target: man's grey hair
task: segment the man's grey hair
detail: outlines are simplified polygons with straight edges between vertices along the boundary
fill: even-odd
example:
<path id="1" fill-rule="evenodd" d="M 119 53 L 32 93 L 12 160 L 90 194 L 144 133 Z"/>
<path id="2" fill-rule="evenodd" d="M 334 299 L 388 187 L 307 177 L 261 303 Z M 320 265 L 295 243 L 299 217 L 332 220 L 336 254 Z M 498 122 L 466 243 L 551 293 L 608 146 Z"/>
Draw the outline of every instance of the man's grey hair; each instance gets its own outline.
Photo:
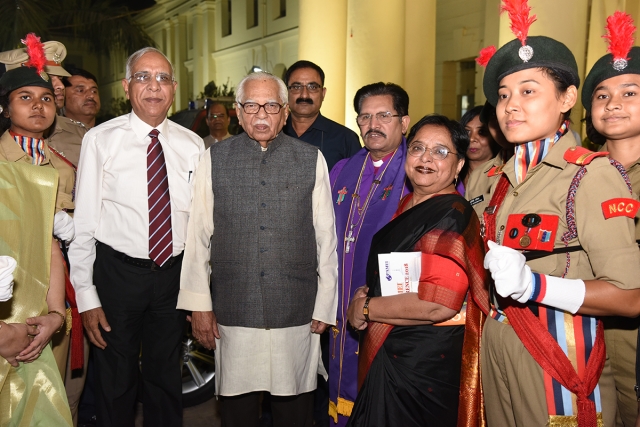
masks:
<path id="1" fill-rule="evenodd" d="M 287 88 L 283 80 L 277 77 L 272 74 L 267 72 L 262 71 L 260 72 L 251 73 L 241 80 L 237 87 L 236 92 L 236 103 L 245 103 L 245 86 L 247 82 L 255 80 L 261 80 L 265 79 L 275 81 L 278 85 L 279 91 L 280 103 L 283 105 L 287 104 L 288 100 L 288 95 Z"/>
<path id="2" fill-rule="evenodd" d="M 174 76 L 175 72 L 172 64 L 168 57 L 161 51 L 155 48 L 151 47 L 145 47 L 135 52 L 127 58 L 126 69 L 126 79 L 129 80 L 132 78 L 132 70 L 136 62 L 144 55 L 148 53 L 154 52 L 159 54 L 166 59 L 169 64 L 171 68 L 171 75 Z"/>

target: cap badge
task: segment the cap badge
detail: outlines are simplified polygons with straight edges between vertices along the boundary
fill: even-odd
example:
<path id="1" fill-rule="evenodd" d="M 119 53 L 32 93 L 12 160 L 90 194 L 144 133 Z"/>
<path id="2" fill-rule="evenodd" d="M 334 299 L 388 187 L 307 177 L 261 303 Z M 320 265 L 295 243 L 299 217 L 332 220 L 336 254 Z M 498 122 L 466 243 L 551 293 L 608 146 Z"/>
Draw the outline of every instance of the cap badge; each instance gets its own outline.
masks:
<path id="1" fill-rule="evenodd" d="M 43 70 L 42 69 L 39 74 L 41 78 L 47 82 L 49 82 L 50 78 L 48 74 Z"/>
<path id="2" fill-rule="evenodd" d="M 532 47 L 528 45 L 524 45 L 519 48 L 518 53 L 519 56 L 525 63 L 532 59 L 534 51 Z"/>
<path id="3" fill-rule="evenodd" d="M 55 53 L 53 56 L 53 61 L 57 64 L 59 64 L 61 61 L 61 55 L 59 53 Z"/>
<path id="4" fill-rule="evenodd" d="M 618 59 L 613 62 L 613 67 L 616 71 L 620 71 L 624 70 L 627 66 L 628 65 L 628 61 L 625 59 Z"/>

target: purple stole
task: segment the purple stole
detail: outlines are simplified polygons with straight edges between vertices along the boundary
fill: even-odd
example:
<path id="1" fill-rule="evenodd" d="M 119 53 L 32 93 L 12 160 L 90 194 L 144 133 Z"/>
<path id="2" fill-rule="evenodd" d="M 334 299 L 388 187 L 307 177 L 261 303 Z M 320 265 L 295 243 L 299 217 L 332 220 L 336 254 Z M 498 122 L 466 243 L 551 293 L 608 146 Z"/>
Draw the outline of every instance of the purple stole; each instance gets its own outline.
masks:
<path id="1" fill-rule="evenodd" d="M 338 288 L 339 293 L 337 319 L 337 325 L 330 329 L 329 379 L 330 399 L 329 412 L 335 422 L 341 425 L 346 424 L 346 418 L 341 418 L 338 422 L 338 414 L 349 416 L 357 395 L 358 343 L 359 335 L 348 324 L 346 313 L 350 301 L 356 289 L 366 284 L 366 267 L 373 235 L 390 221 L 397 209 L 401 198 L 409 192 L 405 182 L 404 166 L 406 153 L 406 141 L 403 136 L 403 140 L 393 156 L 380 166 L 374 176 L 374 165 L 365 147 L 352 157 L 338 162 L 331 171 L 330 177 L 338 243 L 337 250 L 339 263 Z M 357 189 L 359 198 L 353 195 Z M 376 190 L 370 192 L 374 185 Z"/>

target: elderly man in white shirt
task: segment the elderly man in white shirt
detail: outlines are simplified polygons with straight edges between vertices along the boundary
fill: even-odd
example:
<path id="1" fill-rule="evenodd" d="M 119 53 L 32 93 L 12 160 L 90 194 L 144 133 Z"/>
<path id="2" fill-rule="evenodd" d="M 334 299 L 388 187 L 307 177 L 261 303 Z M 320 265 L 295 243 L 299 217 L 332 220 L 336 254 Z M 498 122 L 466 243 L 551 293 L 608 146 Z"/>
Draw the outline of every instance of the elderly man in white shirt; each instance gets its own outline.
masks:
<path id="1" fill-rule="evenodd" d="M 138 385 L 140 352 L 142 363 L 142 394 L 144 425 L 177 426 L 182 424 L 181 374 L 179 361 L 181 338 L 184 332 L 186 313 L 176 309 L 181 267 L 191 200 L 191 187 L 197 161 L 203 150 L 202 138 L 167 119 L 167 113 L 173 101 L 176 88 L 172 66 L 164 54 L 153 48 L 143 48 L 129 57 L 123 87 L 134 111 L 91 129 L 84 137 L 78 172 L 75 222 L 76 238 L 70 248 L 71 280 L 76 292 L 77 302 L 88 337 L 95 346 L 98 426 L 133 425 Z"/>
<path id="2" fill-rule="evenodd" d="M 178 307 L 192 311 L 192 332 L 206 348 L 216 348 L 216 393 L 222 397 L 221 414 L 223 427 L 258 426 L 259 391 L 270 391 L 274 426 L 312 426 L 313 398 L 318 373 L 327 374 L 321 362 L 319 334 L 335 322 L 337 305 L 337 264 L 335 224 L 326 163 L 319 149 L 280 132 L 287 118 L 287 90 L 281 79 L 261 71 L 250 75 L 238 84 L 236 112 L 245 132 L 215 144 L 204 153 L 197 171 L 192 214 L 189 222 Z"/>

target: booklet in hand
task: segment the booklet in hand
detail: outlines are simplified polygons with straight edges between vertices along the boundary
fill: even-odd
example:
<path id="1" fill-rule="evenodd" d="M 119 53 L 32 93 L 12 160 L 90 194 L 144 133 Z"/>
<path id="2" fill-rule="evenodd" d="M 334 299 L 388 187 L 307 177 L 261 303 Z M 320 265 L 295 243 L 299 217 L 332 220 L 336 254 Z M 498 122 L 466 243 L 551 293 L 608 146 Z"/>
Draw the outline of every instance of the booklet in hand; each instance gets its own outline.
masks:
<path id="1" fill-rule="evenodd" d="M 382 296 L 388 296 L 411 292 L 417 292 L 421 270 L 421 252 L 391 252 L 393 253 L 379 254 L 378 255 L 381 289 Z"/>

